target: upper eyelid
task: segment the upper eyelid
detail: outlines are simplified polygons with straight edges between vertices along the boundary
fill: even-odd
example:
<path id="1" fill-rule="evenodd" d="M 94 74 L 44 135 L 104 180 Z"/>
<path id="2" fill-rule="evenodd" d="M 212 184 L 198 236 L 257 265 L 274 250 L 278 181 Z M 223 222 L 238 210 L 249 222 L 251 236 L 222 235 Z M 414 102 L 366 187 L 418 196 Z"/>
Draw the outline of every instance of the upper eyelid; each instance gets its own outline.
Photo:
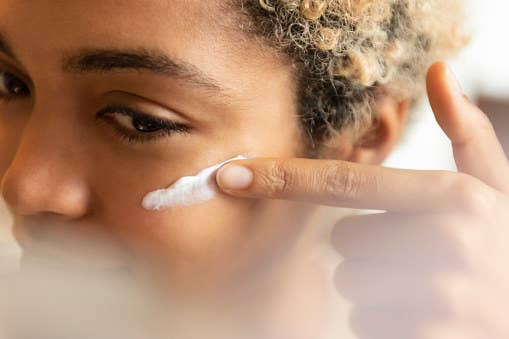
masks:
<path id="1" fill-rule="evenodd" d="M 167 124 L 158 131 L 153 132 L 153 134 L 149 134 L 143 135 L 138 133 L 134 133 L 133 135 L 126 134 L 132 132 L 120 132 L 122 140 L 128 139 L 130 143 L 134 141 L 140 143 L 154 141 L 165 135 L 168 136 L 174 133 L 190 133 L 193 129 L 192 127 L 186 124 L 179 123 L 174 121 L 169 120 L 162 123 Z M 134 118 L 132 113 L 141 115 L 150 119 L 153 119 L 151 115 L 140 112 L 137 110 L 132 110 L 130 107 L 116 106 L 121 110 L 128 116 L 132 119 Z M 101 116 L 97 115 L 97 121 L 105 120 L 99 118 L 102 116 L 104 116 L 111 112 L 115 113 L 115 107 L 111 106 L 108 106 L 97 113 L 105 112 Z M 114 127 L 118 132 L 120 127 Z M 122 114 L 118 109 L 117 110 L 117 114 Z M 131 138 L 135 138 L 137 140 L 131 140 Z M 156 121 L 160 119 L 155 118 Z M 120 129 L 124 129 L 123 127 Z"/>
<path id="2" fill-rule="evenodd" d="M 197 122 L 192 118 L 187 115 L 183 113 L 183 112 L 158 101 L 132 92 L 127 92 L 119 90 L 109 91 L 108 94 L 117 93 L 121 94 L 126 95 L 130 98 L 132 98 L 155 105 L 161 107 L 165 110 L 169 111 L 176 115 L 180 118 L 186 121 L 181 123 L 185 125 L 188 121 L 191 125 Z M 162 120 L 174 120 L 170 119 L 160 118 Z M 144 113 L 140 111 L 135 109 L 136 112 Z"/>
<path id="3" fill-rule="evenodd" d="M 110 101 L 111 103 L 105 106 L 114 108 L 117 107 L 121 109 L 126 108 L 130 111 L 134 111 L 134 113 L 138 113 L 141 115 L 149 115 L 150 117 L 164 121 L 170 121 L 184 125 L 195 125 L 195 122 L 179 110 L 169 106 L 168 104 L 163 104 L 150 98 L 131 92 L 128 92 L 117 90 L 107 92 L 103 97 L 103 100 L 107 102 Z M 108 99 L 109 94 L 117 95 L 121 96 L 113 96 Z M 154 114 L 150 114 L 154 108 Z"/>
<path id="4" fill-rule="evenodd" d="M 172 121 L 170 120 L 158 118 L 150 114 L 142 112 L 136 109 L 131 108 L 124 105 L 109 105 L 102 109 L 98 112 L 98 115 L 103 115 L 109 113 L 117 113 L 127 115 L 133 117 L 148 117 L 155 120 L 168 121 Z"/>
<path id="5" fill-rule="evenodd" d="M 148 113 L 145 113 L 139 110 L 130 108 L 130 107 L 122 105 L 111 105 L 106 107 L 102 109 L 97 113 L 98 117 L 103 116 L 109 113 L 114 113 L 123 114 L 131 117 L 132 118 L 143 118 L 148 119 L 165 124 L 169 127 L 172 126 L 191 130 L 191 126 L 171 119 L 160 118 Z"/>

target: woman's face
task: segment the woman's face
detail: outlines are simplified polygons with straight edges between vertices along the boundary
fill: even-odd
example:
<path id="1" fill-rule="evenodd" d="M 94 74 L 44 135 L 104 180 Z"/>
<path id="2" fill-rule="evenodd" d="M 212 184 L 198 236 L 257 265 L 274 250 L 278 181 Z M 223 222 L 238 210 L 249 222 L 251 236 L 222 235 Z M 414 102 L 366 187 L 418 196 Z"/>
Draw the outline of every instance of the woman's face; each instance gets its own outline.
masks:
<path id="1" fill-rule="evenodd" d="M 143 267 L 163 274 L 176 284 L 188 285 L 206 275 L 210 279 L 229 277 L 252 259 L 255 251 L 276 251 L 295 229 L 271 226 L 265 216 L 282 207 L 265 201 L 237 200 L 223 196 L 202 204 L 159 211 L 145 211 L 140 203 L 147 192 L 167 186 L 182 176 L 194 174 L 204 168 L 239 154 L 254 154 L 258 156 L 294 156 L 300 143 L 290 68 L 270 53 L 253 44 L 236 27 L 234 11 L 221 9 L 215 1 L 189 0 L 145 1 L 84 0 L 64 1 L 27 1 L 3 0 L 0 4 L 0 171 L 2 193 L 14 217 L 14 232 L 24 251 L 24 258 L 27 262 L 36 258 L 96 270 L 108 270 L 123 267 L 136 271 Z"/>

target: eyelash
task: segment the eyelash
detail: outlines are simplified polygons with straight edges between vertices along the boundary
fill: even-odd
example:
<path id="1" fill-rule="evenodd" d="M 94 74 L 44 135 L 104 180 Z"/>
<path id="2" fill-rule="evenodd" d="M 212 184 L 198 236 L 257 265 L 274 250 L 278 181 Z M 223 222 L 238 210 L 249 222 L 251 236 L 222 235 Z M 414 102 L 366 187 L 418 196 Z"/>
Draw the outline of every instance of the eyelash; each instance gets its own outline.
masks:
<path id="1" fill-rule="evenodd" d="M 189 126 L 169 120 L 160 119 L 131 108 L 126 106 L 118 105 L 113 106 L 109 106 L 100 110 L 96 115 L 98 122 L 102 122 L 112 126 L 117 134 L 121 141 L 131 144 L 154 141 L 164 137 L 168 137 L 176 133 L 189 133 L 191 129 Z M 156 130 L 147 132 L 141 131 L 135 132 L 127 130 L 127 128 L 121 126 L 110 117 L 113 114 L 119 114 L 131 118 L 132 123 L 144 124 L 156 126 Z"/>

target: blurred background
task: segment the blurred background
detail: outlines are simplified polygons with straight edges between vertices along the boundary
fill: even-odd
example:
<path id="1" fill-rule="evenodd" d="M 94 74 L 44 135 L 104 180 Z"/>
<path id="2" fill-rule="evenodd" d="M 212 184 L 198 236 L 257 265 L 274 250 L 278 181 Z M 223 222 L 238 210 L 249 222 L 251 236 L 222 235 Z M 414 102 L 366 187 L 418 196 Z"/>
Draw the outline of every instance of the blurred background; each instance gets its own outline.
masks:
<path id="1" fill-rule="evenodd" d="M 490 117 L 507 152 L 509 144 L 509 116 L 504 112 L 509 111 L 509 46 L 501 39 L 508 26 L 507 14 L 509 10 L 509 2 L 505 0 L 464 0 L 468 5 L 468 12 L 472 37 L 470 45 L 455 59 L 448 62 L 460 82 L 464 92 L 484 110 Z M 427 103 L 424 103 L 415 116 L 406 137 L 385 164 L 389 166 L 422 169 L 455 169 L 451 150 L 448 140 L 435 123 L 433 115 Z"/>
<path id="2" fill-rule="evenodd" d="M 502 37 L 508 26 L 507 14 L 509 10 L 509 2 L 505 0 L 468 0 L 470 21 L 473 38 L 471 43 L 456 60 L 449 62 L 461 83 L 466 94 L 474 101 L 478 103 L 491 118 L 502 141 L 509 150 L 509 116 L 505 112 L 509 110 L 509 46 Z M 412 119 L 410 129 L 402 142 L 386 163 L 387 166 L 422 169 L 453 169 L 454 165 L 448 141 L 436 124 L 426 101 Z M 10 221 L 0 200 L 0 275 L 15 268 L 15 258 L 18 251 L 12 240 L 9 228 Z"/>
<path id="3" fill-rule="evenodd" d="M 12 237 L 10 230 L 10 219 L 6 211 L 3 201 L 2 202 L 0 198 L 0 278 L 5 274 L 11 272 L 16 269 L 17 263 L 17 258 L 19 254 L 19 250 L 15 244 Z"/>

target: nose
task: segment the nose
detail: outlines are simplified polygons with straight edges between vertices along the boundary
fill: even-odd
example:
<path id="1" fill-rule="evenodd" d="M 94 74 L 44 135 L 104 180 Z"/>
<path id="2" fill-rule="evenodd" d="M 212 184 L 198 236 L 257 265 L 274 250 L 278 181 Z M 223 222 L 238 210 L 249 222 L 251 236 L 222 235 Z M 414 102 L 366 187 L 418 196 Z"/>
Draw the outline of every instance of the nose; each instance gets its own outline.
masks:
<path id="1" fill-rule="evenodd" d="M 88 213 L 90 195 L 84 177 L 82 160 L 77 147 L 72 147 L 78 140 L 70 133 L 59 133 L 55 130 L 55 126 L 34 126 L 30 124 L 25 128 L 16 153 L 5 173 L 0 184 L 2 194 L 8 207 L 14 215 L 22 215 L 53 214 L 72 219 L 81 217 Z"/>

